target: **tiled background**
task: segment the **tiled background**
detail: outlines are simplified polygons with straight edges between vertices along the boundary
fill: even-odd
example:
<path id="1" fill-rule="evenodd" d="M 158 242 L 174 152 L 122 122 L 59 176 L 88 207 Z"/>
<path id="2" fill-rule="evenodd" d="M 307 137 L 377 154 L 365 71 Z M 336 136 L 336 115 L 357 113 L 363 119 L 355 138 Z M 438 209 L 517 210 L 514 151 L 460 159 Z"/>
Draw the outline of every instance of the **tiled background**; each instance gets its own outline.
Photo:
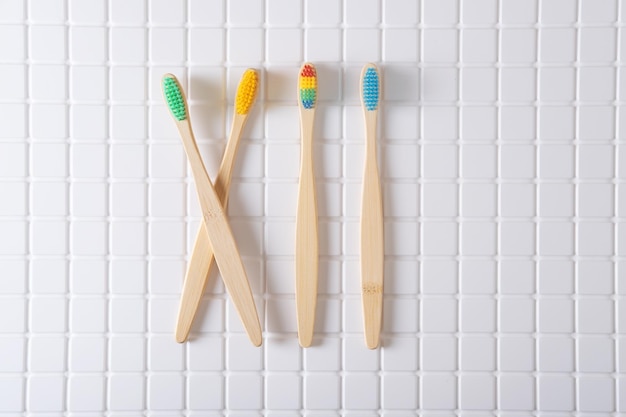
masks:
<path id="1" fill-rule="evenodd" d="M 293 416 L 513 416 L 542 415 L 614 416 L 626 411 L 625 316 L 626 203 L 623 116 L 626 6 L 619 0 L 91 0 L 1 0 L 0 5 L 0 321 L 0 416 Z M 190 93 L 192 120 L 210 172 L 214 176 L 228 132 L 235 86 L 246 66 L 260 69 L 262 89 L 241 145 L 228 209 L 256 295 L 265 333 L 263 348 L 251 347 L 219 281 L 213 275 L 189 344 L 175 344 L 173 330 L 182 278 L 200 215 L 183 151 L 160 94 L 159 79 L 167 70 L 179 75 Z M 363 346 L 359 292 L 358 227 L 363 135 L 357 76 L 366 61 L 380 62 L 384 78 L 380 144 L 386 218 L 386 273 L 383 348 L 371 352 Z M 303 59 L 318 65 L 320 97 L 316 131 L 321 243 L 321 275 L 315 346 L 304 351 L 298 347 L 295 332 L 293 284 L 294 219 L 299 152 L 296 77 Z"/>

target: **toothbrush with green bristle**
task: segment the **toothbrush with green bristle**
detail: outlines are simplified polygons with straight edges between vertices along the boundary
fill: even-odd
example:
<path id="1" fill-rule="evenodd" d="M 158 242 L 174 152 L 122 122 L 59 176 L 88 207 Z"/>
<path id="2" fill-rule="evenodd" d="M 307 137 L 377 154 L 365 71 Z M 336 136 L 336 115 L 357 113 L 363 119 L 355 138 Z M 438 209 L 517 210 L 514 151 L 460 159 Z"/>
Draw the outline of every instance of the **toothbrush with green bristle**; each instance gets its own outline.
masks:
<path id="1" fill-rule="evenodd" d="M 378 111 L 380 96 L 380 79 L 378 71 L 374 64 L 366 64 L 363 69 L 361 75 L 361 97 L 366 129 L 366 145 L 362 197 L 361 228 L 361 285 L 365 340 L 368 348 L 373 349 L 379 345 L 379 341 L 382 319 L 383 297 L 384 242 L 383 229 L 383 208 L 378 166 L 377 161 L 377 145 L 376 140 Z"/>
<path id="2" fill-rule="evenodd" d="M 179 131 L 193 175 L 206 229 L 207 236 L 213 251 L 216 262 L 227 290 L 244 326 L 249 338 L 255 346 L 260 346 L 262 341 L 262 334 L 260 324 L 251 290 L 235 240 L 218 196 L 215 191 L 207 173 L 194 137 L 190 122 L 187 104 L 182 87 L 175 76 L 171 74 L 165 74 L 162 79 L 162 86 L 165 99 Z"/>

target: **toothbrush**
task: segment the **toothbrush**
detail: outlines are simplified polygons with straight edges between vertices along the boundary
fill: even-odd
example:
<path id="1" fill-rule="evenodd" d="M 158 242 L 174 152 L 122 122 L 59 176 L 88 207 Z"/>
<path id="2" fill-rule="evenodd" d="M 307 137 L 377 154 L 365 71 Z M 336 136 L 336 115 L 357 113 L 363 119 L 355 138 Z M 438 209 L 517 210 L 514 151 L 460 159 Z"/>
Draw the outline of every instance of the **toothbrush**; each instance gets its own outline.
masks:
<path id="1" fill-rule="evenodd" d="M 315 318 L 318 278 L 318 234 L 315 183 L 313 167 L 313 129 L 316 103 L 317 99 L 317 76 L 315 67 L 309 63 L 304 63 L 300 69 L 299 82 L 299 95 L 298 99 L 301 128 L 301 161 L 296 226 L 296 247 L 295 252 L 296 274 L 295 296 L 296 300 L 297 324 L 299 344 L 303 347 L 309 347 L 312 342 Z"/>
<path id="2" fill-rule="evenodd" d="M 361 75 L 361 98 L 366 130 L 366 145 L 362 197 L 361 228 L 361 282 L 365 340 L 368 348 L 375 349 L 379 344 L 381 325 L 383 297 L 383 264 L 384 260 L 383 227 L 383 215 L 380 182 L 377 163 L 377 150 L 376 139 L 380 86 L 380 79 L 378 71 L 374 64 L 366 64 L 363 69 Z"/>
<path id="3" fill-rule="evenodd" d="M 182 88 L 174 75 L 166 73 L 162 80 L 163 93 L 171 114 L 174 119 L 182 140 L 196 184 L 196 189 L 203 215 L 207 238 L 213 250 L 215 258 L 225 284 L 249 338 L 255 346 L 260 346 L 262 341 L 260 325 L 253 297 L 240 255 L 219 198 L 216 193 L 208 176 L 194 137 L 189 118 L 187 103 Z"/>
<path id="4" fill-rule="evenodd" d="M 213 252 L 207 234 L 205 222 L 203 221 L 198 231 L 183 286 L 175 334 L 176 341 L 181 343 L 187 340 L 193 321 L 198 309 L 200 301 L 208 280 L 208 275 L 213 259 Z M 238 86 L 235 102 L 235 110 L 230 134 L 217 176 L 214 185 L 215 191 L 225 211 L 226 210 L 234 160 L 237 150 L 241 133 L 255 99 L 258 87 L 258 73 L 252 69 L 247 69 L 242 76 Z"/>

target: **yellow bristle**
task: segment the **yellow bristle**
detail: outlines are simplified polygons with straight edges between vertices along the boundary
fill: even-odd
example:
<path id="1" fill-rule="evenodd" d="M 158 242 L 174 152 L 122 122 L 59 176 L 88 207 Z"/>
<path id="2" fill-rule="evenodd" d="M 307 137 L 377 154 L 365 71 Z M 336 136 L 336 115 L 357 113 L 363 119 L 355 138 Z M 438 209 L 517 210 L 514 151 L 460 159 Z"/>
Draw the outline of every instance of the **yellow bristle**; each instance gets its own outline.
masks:
<path id="1" fill-rule="evenodd" d="M 244 115 L 248 113 L 255 99 L 258 85 L 258 76 L 256 71 L 252 69 L 247 69 L 244 73 L 239 83 L 235 100 L 235 109 L 237 114 Z"/>

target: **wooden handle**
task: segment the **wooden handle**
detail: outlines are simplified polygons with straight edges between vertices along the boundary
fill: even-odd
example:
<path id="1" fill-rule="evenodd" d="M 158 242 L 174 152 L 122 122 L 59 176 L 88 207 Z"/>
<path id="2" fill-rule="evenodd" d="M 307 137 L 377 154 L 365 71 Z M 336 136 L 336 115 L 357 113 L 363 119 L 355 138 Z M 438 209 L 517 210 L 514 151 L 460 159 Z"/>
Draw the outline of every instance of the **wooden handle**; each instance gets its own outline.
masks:
<path id="1" fill-rule="evenodd" d="M 362 296 L 365 340 L 368 348 L 373 349 L 378 347 L 382 320 L 383 294 L 384 248 L 382 198 L 377 160 L 376 143 L 376 111 L 370 111 L 365 113 L 366 125 L 366 151 L 363 184 L 361 221 L 361 274 Z"/>
<path id="2" fill-rule="evenodd" d="M 210 268 L 214 259 L 213 251 L 208 238 L 205 222 L 202 220 L 194 245 L 183 285 L 175 333 L 176 342 L 182 343 L 187 340 L 194 319 L 197 313 L 201 299 L 207 284 Z M 240 136 L 246 117 L 235 114 L 231 131 L 214 185 L 214 189 L 224 210 L 226 210 L 234 160 L 238 145 Z"/>
<path id="3" fill-rule="evenodd" d="M 313 146 L 312 142 L 313 112 L 305 111 L 301 115 L 302 121 L 301 165 L 296 224 L 296 244 L 295 248 L 296 280 L 295 290 L 298 334 L 299 344 L 303 347 L 309 347 L 312 342 L 315 319 L 318 279 L 318 229 L 316 195 L 313 162 Z"/>
<path id="4" fill-rule="evenodd" d="M 241 258 L 221 203 L 210 181 L 195 141 L 189 122 L 185 120 L 177 123 L 193 174 L 200 204 L 203 214 L 207 237 L 226 288 L 238 313 L 249 338 L 255 346 L 260 346 L 262 341 L 260 324 L 251 290 Z"/>

